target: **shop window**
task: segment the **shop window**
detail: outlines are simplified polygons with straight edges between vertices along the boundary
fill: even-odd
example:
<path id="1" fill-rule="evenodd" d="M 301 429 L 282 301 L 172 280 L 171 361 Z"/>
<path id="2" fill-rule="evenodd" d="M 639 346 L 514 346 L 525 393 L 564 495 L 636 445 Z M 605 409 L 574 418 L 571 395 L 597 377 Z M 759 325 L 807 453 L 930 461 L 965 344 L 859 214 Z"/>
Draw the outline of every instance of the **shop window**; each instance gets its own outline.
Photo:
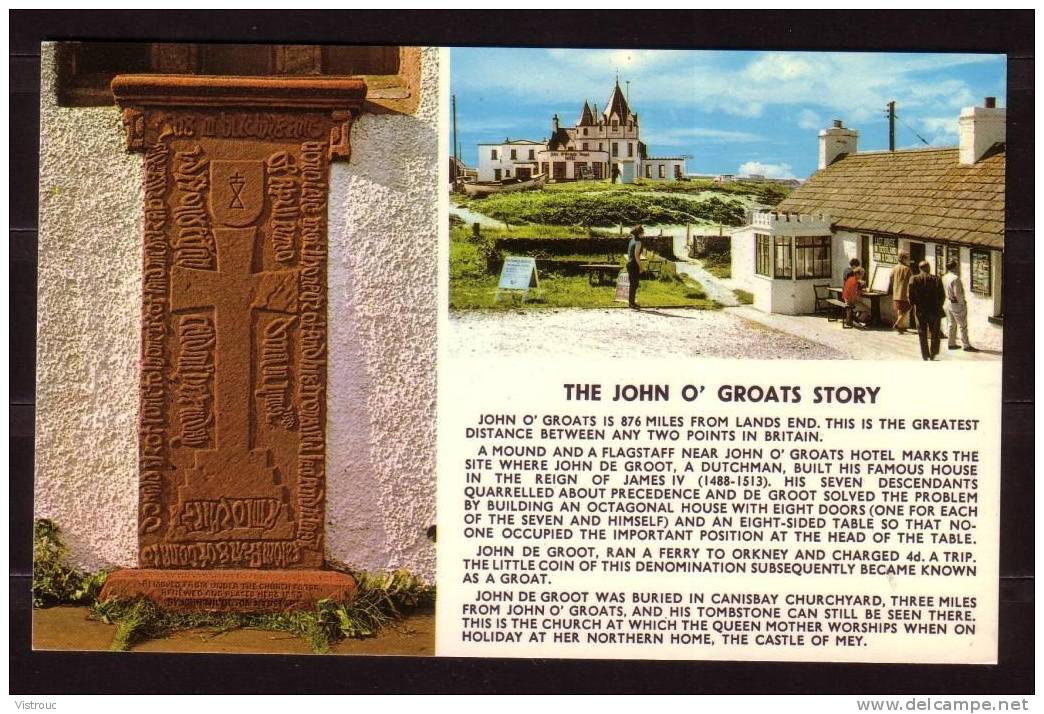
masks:
<path id="1" fill-rule="evenodd" d="M 185 43 L 60 42 L 57 46 L 57 98 L 59 105 L 72 107 L 112 105 L 114 101 L 109 85 L 116 75 L 148 73 L 265 76 L 353 76 L 365 78 L 368 87 L 367 102 L 369 111 L 412 112 L 417 106 L 420 78 L 420 48 L 392 46 L 329 46 L 307 45 Z"/>
<path id="2" fill-rule="evenodd" d="M 755 234 L 756 244 L 756 264 L 755 269 L 757 274 L 762 275 L 767 277 L 771 276 L 771 239 L 769 235 L 763 234 Z"/>
<path id="3" fill-rule="evenodd" d="M 787 279 L 791 279 L 793 275 L 793 270 L 792 257 L 793 251 L 791 238 L 788 236 L 776 236 L 774 239 L 774 268 L 773 277 Z"/>
<path id="4" fill-rule="evenodd" d="M 942 276 L 947 272 L 946 264 L 952 259 L 956 260 L 960 263 L 960 247 L 948 245 L 945 246 L 937 244 L 935 250 L 936 274 Z"/>
<path id="5" fill-rule="evenodd" d="M 806 278 L 828 278 L 832 277 L 831 262 L 831 237 L 802 236 L 795 238 L 794 255 L 795 277 L 799 279 Z"/>

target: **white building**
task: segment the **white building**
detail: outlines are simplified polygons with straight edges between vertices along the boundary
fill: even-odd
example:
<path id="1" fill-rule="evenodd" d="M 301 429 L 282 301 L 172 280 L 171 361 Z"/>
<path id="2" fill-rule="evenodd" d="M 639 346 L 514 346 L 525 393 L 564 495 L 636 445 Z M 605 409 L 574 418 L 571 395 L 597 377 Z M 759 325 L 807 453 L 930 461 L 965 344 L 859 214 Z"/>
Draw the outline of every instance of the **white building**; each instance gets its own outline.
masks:
<path id="1" fill-rule="evenodd" d="M 936 274 L 942 274 L 949 259 L 957 257 L 969 304 L 969 328 L 975 345 L 998 350 L 1002 346 L 1005 165 L 1005 110 L 988 97 L 985 106 L 961 110 L 959 147 L 892 151 L 858 152 L 858 133 L 835 120 L 833 128 L 819 132 L 819 170 L 770 213 L 755 213 L 751 224 L 732 233 L 732 274 L 740 285 L 754 294 L 754 306 L 769 313 L 802 314 L 815 312 L 815 285 L 840 286 L 842 273 L 852 257 L 861 259 L 870 287 L 885 291 L 899 252 L 907 252 L 912 267 L 926 259 Z M 894 320 L 895 311 L 889 296 L 880 300 L 883 320 Z"/>
<path id="2" fill-rule="evenodd" d="M 553 116 L 551 135 L 548 141 L 510 140 L 497 144 L 479 144 L 479 181 L 492 181 L 513 178 L 524 178 L 537 173 L 545 174 L 551 181 L 611 179 L 629 184 L 637 179 L 656 180 L 678 180 L 685 176 L 685 157 L 649 157 L 645 143 L 640 141 L 639 115 L 632 111 L 617 81 L 605 109 L 600 113 L 585 100 L 577 123 L 571 127 L 563 127 L 557 114 Z"/>
<path id="3" fill-rule="evenodd" d="M 478 181 L 497 181 L 513 178 L 527 178 L 538 173 L 537 153 L 546 149 L 546 143 L 522 139 L 512 140 L 506 137 L 503 143 L 479 144 L 479 158 Z"/>

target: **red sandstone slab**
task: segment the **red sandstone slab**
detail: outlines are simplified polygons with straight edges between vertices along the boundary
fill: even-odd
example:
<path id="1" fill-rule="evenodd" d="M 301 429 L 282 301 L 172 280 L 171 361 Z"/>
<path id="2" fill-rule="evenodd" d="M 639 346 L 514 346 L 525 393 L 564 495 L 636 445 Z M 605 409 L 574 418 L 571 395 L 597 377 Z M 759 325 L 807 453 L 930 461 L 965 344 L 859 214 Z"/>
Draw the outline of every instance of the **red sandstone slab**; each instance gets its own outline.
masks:
<path id="1" fill-rule="evenodd" d="M 323 599 L 346 602 L 354 598 L 358 588 L 355 579 L 349 575 L 333 571 L 313 570 L 202 570 L 124 569 L 110 574 L 101 593 L 101 600 L 112 598 L 125 599 L 148 598 L 164 609 L 180 611 L 273 612 L 313 608 L 316 602 Z"/>

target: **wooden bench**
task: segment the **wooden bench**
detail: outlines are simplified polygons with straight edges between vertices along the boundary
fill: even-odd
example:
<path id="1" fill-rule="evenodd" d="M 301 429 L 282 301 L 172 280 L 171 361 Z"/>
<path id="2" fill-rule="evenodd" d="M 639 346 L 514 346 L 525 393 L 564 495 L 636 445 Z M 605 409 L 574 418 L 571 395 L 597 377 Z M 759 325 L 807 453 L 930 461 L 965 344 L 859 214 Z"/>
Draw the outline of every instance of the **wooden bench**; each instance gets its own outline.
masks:
<path id="1" fill-rule="evenodd" d="M 828 316 L 828 320 L 835 321 L 840 318 L 843 320 L 843 327 L 847 328 L 852 326 L 849 317 L 849 306 L 842 300 L 835 298 L 829 298 L 824 301 L 828 306 L 833 307 L 832 316 Z"/>
<path id="2" fill-rule="evenodd" d="M 615 285 L 621 267 L 618 263 L 593 263 L 580 265 L 581 269 L 588 273 L 589 285 Z"/>

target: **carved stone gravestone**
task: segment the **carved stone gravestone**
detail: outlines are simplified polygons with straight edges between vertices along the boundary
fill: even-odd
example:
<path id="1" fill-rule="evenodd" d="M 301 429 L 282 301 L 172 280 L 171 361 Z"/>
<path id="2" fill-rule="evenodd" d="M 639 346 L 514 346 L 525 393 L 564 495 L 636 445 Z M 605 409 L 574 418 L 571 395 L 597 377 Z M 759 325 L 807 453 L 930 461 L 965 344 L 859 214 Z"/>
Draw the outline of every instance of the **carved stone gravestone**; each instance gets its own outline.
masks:
<path id="1" fill-rule="evenodd" d="M 170 608 L 185 609 L 272 610 L 309 606 L 319 598 L 347 599 L 356 591 L 354 579 L 324 567 L 324 530 L 327 321 L 327 205 L 330 161 L 349 158 L 349 129 L 365 98 L 365 83 L 354 79 L 213 77 L 178 75 L 118 75 L 111 87 L 123 114 L 129 150 L 144 152 L 144 224 L 139 435 L 139 568 L 114 572 L 106 584 L 103 597 L 147 596 Z"/>

